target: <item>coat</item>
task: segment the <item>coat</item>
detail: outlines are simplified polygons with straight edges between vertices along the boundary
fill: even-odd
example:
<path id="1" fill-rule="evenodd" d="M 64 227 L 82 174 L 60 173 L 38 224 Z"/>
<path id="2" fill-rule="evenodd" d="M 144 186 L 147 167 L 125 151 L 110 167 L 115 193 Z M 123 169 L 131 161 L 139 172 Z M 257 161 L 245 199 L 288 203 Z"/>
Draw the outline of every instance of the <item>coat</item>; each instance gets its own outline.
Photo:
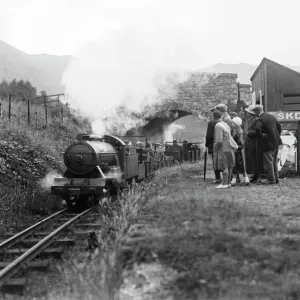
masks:
<path id="1" fill-rule="evenodd" d="M 263 147 L 263 151 L 269 151 L 274 149 L 278 149 L 281 144 L 282 146 L 282 141 L 280 136 L 281 132 L 281 126 L 274 116 L 270 114 L 266 113 L 262 113 L 259 118 L 262 122 L 257 122 L 255 128 L 256 134 L 262 138 Z"/>
<path id="2" fill-rule="evenodd" d="M 208 153 L 211 154 L 213 153 L 214 134 L 214 130 L 217 123 L 217 121 L 215 120 L 210 120 L 207 127 L 206 140 L 205 147 L 209 148 L 208 149 Z"/>
<path id="3" fill-rule="evenodd" d="M 223 170 L 226 168 L 230 167 L 234 167 L 235 163 L 235 158 L 234 151 L 229 141 L 230 133 L 224 130 L 220 123 L 222 123 L 222 121 L 216 124 L 214 132 L 213 161 L 214 170 Z M 229 126 L 227 130 L 230 130 Z"/>
<path id="4" fill-rule="evenodd" d="M 261 119 L 257 119 L 252 122 L 248 128 L 247 134 L 245 140 L 245 158 L 246 170 L 247 174 L 264 174 L 265 172 L 263 166 L 263 139 L 259 136 L 257 135 L 255 130 L 256 126 L 261 126 L 261 124 L 256 124 L 263 121 L 259 120 Z"/>
<path id="5" fill-rule="evenodd" d="M 244 145 L 244 136 L 243 131 L 240 126 L 239 129 L 235 134 L 235 136 L 233 136 L 233 138 L 237 144 L 239 148 L 236 150 L 235 151 L 235 161 L 236 163 L 233 169 L 233 173 L 235 174 L 240 173 L 238 174 L 242 174 L 245 172 L 244 163 L 244 155 L 242 151 L 243 151 Z"/>

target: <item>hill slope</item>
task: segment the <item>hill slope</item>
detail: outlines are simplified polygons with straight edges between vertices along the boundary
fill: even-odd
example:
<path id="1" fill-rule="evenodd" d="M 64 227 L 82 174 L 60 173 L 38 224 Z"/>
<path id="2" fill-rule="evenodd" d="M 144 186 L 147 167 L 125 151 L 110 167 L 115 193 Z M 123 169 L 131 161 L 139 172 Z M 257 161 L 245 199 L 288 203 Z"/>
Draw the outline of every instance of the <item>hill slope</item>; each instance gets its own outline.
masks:
<path id="1" fill-rule="evenodd" d="M 6 81 L 10 81 L 15 78 L 18 80 L 28 80 L 36 87 L 38 91 L 46 90 L 48 94 L 53 93 L 60 93 L 64 91 L 63 87 L 60 83 L 62 75 L 72 57 L 70 56 L 58 56 L 45 54 L 31 55 L 17 49 L 2 41 L 0 41 L 0 80 L 5 79 Z"/>

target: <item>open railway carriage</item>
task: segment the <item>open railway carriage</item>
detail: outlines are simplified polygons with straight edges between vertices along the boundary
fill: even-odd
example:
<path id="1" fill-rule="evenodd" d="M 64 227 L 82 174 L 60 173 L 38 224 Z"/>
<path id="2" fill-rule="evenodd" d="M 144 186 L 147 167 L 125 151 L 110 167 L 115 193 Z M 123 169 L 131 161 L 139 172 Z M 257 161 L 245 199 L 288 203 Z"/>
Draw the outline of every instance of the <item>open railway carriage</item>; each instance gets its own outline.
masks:
<path id="1" fill-rule="evenodd" d="M 178 143 L 174 140 L 173 142 L 166 142 L 165 145 L 165 154 L 166 156 L 170 156 L 174 159 L 172 160 L 181 163 L 185 161 L 190 162 L 195 162 L 200 160 L 201 156 L 200 143 L 187 143 L 189 142 L 185 141 L 182 143 Z"/>

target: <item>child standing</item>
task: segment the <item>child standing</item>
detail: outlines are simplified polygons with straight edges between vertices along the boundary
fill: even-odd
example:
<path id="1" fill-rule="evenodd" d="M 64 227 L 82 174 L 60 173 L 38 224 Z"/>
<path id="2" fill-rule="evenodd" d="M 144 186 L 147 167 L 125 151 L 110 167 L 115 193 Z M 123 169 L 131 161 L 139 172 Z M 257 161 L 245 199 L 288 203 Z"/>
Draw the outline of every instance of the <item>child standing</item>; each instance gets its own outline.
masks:
<path id="1" fill-rule="evenodd" d="M 243 179 L 241 180 L 241 184 L 249 185 L 250 183 L 248 176 L 245 169 L 245 164 L 243 152 L 244 144 L 243 131 L 241 127 L 242 125 L 242 119 L 238 117 L 234 117 L 232 120 L 237 126 L 238 124 L 238 129 L 233 137 L 238 146 L 238 148 L 235 152 L 235 159 L 236 163 L 234 167 L 233 168 L 233 177 L 231 183 L 232 186 L 236 185 L 239 174 L 243 174 Z"/>

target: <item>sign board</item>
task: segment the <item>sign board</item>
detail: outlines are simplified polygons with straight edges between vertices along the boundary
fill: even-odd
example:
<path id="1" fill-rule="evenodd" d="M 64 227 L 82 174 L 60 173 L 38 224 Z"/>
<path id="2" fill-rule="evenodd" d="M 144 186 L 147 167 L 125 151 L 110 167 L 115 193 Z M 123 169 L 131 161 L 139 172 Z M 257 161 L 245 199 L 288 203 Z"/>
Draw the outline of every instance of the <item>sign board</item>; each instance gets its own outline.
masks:
<path id="1" fill-rule="evenodd" d="M 278 112 L 267 112 L 273 115 L 279 121 L 299 121 L 300 119 L 300 111 L 283 111 L 285 112 L 280 111 Z"/>

